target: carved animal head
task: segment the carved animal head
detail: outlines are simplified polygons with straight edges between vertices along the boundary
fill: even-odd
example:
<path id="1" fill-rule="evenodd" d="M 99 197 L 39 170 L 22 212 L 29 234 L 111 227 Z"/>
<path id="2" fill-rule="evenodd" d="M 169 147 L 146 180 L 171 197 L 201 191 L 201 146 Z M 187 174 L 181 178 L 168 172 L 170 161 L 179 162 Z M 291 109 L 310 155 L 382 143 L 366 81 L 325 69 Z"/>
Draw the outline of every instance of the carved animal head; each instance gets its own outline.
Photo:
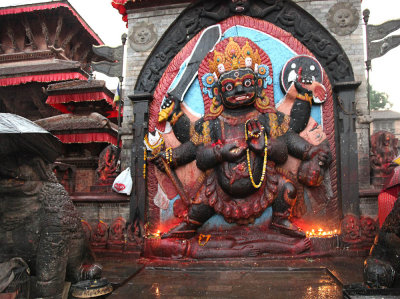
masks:
<path id="1" fill-rule="evenodd" d="M 20 194 L 28 195 L 37 193 L 41 187 L 43 182 L 51 180 L 52 182 L 55 178 L 51 171 L 50 166 L 40 158 L 36 156 L 10 154 L 12 155 L 2 156 L 0 158 L 2 162 L 0 166 L 0 193 L 17 195 Z"/>
<path id="2" fill-rule="evenodd" d="M 373 288 L 384 288 L 391 287 L 393 283 L 395 278 L 396 272 L 393 267 L 389 262 L 372 257 L 368 257 L 364 263 L 364 280 L 366 284 Z"/>

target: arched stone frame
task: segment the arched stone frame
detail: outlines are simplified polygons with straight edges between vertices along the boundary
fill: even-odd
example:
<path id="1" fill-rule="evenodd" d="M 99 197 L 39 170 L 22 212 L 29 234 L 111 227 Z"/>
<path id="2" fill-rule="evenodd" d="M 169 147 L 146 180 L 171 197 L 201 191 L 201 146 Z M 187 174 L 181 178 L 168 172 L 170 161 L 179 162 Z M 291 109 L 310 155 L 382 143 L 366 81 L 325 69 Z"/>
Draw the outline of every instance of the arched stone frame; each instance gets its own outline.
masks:
<path id="1" fill-rule="evenodd" d="M 252 0 L 252 9 L 248 10 L 244 15 L 264 20 L 273 24 L 292 34 L 298 40 L 316 57 L 326 71 L 331 82 L 334 85 L 341 82 L 350 82 L 354 81 L 354 75 L 350 61 L 341 46 L 331 34 L 317 20 L 298 5 L 288 0 L 270 0 L 271 4 L 267 4 L 261 0 Z M 226 6 L 230 0 L 219 0 L 215 1 L 198 1 L 184 10 L 168 29 L 159 41 L 145 63 L 138 77 L 135 88 L 135 92 L 144 92 L 153 93 L 160 79 L 166 68 L 179 51 L 198 33 L 205 28 L 215 24 L 234 15 Z M 209 16 L 204 16 L 204 12 L 219 14 L 225 6 L 227 14 L 219 19 L 215 19 Z M 208 9 L 211 5 L 212 9 Z"/>
<path id="2" fill-rule="evenodd" d="M 259 1 L 253 0 L 250 8 L 245 15 L 264 20 L 277 26 L 289 33 L 306 47 L 311 53 L 320 62 L 336 92 L 340 93 L 342 89 L 344 98 L 350 102 L 354 102 L 354 78 L 350 62 L 340 45 L 321 24 L 316 21 L 313 17 L 293 2 L 289 1 Z M 170 63 L 192 38 L 203 29 L 233 16 L 227 6 L 228 1 L 200 1 L 189 6 L 176 20 L 170 27 L 158 43 L 146 62 L 137 80 L 135 94 L 148 93 L 153 94 L 159 81 Z M 350 157 L 348 153 L 345 158 L 353 163 L 352 170 L 357 169 L 357 161 L 354 169 L 354 163 L 357 159 L 354 125 L 351 120 L 344 121 L 342 116 L 340 125 L 336 124 L 340 129 L 342 133 L 348 133 L 346 139 L 348 143 L 336 150 L 340 158 L 342 152 L 348 152 L 349 147 L 354 154 Z M 353 173 L 349 184 L 344 188 L 339 189 L 344 214 L 358 212 L 358 205 L 354 203 L 354 194 L 358 192 L 357 176 Z M 338 184 L 345 178 L 349 179 L 349 174 L 339 168 Z M 342 139 L 339 143 L 339 135 L 335 134 L 336 145 L 343 145 Z M 337 107 L 331 102 L 333 111 L 338 114 Z M 343 159 L 339 159 L 340 165 L 348 165 Z M 336 165 L 332 165 L 331 171 L 336 169 Z M 337 209 L 341 211 L 339 202 Z M 346 166 L 349 173 L 350 166 Z M 353 134 L 352 139 L 348 134 Z M 350 194 L 347 190 L 353 190 Z"/>

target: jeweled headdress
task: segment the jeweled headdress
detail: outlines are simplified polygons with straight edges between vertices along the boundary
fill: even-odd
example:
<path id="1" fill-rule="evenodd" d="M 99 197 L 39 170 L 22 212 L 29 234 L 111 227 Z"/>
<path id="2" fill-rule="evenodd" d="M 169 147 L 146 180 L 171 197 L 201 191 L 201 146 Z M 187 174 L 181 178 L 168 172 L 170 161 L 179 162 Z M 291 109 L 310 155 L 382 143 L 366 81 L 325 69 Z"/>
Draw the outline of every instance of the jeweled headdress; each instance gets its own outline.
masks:
<path id="1" fill-rule="evenodd" d="M 256 72 L 258 71 L 258 67 L 261 62 L 260 56 L 257 49 L 254 51 L 247 40 L 245 44 L 242 48 L 231 36 L 224 52 L 214 51 L 214 56 L 212 60 L 209 60 L 209 66 L 210 72 L 214 74 L 218 77 L 224 72 L 246 67 L 251 68 Z"/>
<path id="2" fill-rule="evenodd" d="M 218 93 L 217 84 L 220 75 L 225 72 L 241 68 L 251 68 L 257 75 L 259 79 L 257 83 L 259 87 L 260 91 L 255 105 L 258 110 L 263 113 L 274 109 L 273 79 L 272 64 L 267 54 L 262 49 L 249 39 L 244 37 L 231 37 L 228 39 L 223 40 L 216 45 L 214 50 L 207 55 L 202 62 L 199 68 L 199 79 L 204 101 L 205 115 L 209 114 L 211 118 L 215 117 L 223 111 L 217 106 L 216 97 Z"/>

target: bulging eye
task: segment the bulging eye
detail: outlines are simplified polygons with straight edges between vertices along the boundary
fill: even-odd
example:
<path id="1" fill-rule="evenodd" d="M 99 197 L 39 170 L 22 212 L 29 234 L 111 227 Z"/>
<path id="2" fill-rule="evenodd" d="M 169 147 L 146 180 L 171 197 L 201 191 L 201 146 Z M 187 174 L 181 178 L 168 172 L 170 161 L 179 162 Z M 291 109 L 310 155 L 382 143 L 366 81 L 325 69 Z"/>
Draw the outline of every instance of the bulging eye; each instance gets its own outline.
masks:
<path id="1" fill-rule="evenodd" d="M 250 79 L 246 79 L 243 83 L 243 84 L 245 87 L 249 87 L 253 85 L 252 82 L 252 80 Z"/>
<path id="2" fill-rule="evenodd" d="M 226 91 L 232 91 L 234 86 L 233 85 L 232 83 L 227 83 L 225 86 Z"/>

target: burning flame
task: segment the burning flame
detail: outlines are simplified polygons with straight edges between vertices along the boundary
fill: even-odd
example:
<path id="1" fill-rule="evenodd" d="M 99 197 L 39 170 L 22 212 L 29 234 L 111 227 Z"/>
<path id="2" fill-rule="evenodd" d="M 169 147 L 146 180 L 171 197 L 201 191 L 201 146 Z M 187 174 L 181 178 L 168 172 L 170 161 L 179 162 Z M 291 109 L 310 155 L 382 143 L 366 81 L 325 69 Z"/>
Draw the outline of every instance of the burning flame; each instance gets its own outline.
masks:
<path id="1" fill-rule="evenodd" d="M 306 236 L 309 238 L 327 238 L 334 237 L 339 235 L 339 231 L 337 229 L 329 231 L 326 231 L 321 228 L 317 229 L 319 230 L 312 229 L 311 231 L 306 231 Z"/>
<path id="2" fill-rule="evenodd" d="M 145 237 L 148 238 L 153 239 L 157 239 L 161 238 L 161 232 L 162 231 L 158 230 L 155 232 L 148 232 Z"/>

